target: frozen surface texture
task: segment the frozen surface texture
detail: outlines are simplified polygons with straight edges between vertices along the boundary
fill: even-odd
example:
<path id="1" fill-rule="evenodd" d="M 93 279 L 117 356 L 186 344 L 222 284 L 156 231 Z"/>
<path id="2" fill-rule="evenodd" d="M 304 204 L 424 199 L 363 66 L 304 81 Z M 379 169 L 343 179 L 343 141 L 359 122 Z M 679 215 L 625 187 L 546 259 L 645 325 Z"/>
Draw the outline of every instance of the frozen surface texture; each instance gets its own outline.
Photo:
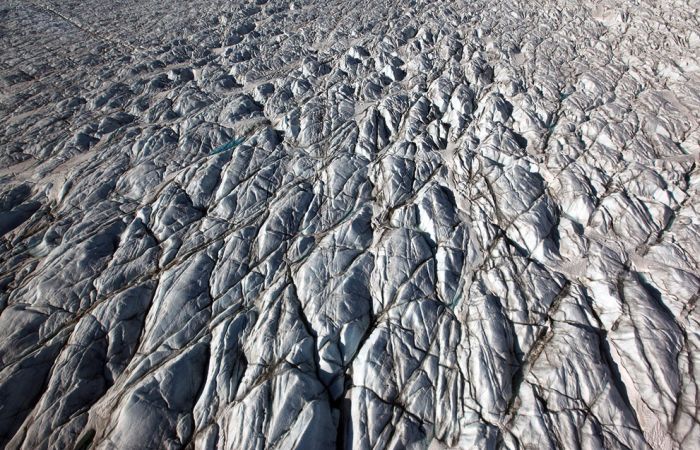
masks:
<path id="1" fill-rule="evenodd" d="M 309 1 L 1 0 L 0 9 L 0 449 L 326 449 L 330 448 L 697 449 L 700 442 L 700 330 L 697 304 L 700 287 L 700 26 L 697 0 L 579 1 Z"/>

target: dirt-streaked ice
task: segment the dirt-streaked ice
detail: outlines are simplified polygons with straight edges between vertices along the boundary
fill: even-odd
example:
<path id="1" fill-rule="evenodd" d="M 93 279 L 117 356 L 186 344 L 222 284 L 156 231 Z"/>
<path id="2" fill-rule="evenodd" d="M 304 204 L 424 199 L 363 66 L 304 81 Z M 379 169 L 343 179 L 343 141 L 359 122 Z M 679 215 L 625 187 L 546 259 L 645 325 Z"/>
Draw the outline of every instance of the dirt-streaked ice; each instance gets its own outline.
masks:
<path id="1" fill-rule="evenodd" d="M 510 448 L 693 449 L 700 443 L 700 330 L 697 303 L 700 292 L 700 18 L 697 1 L 605 0 L 592 4 L 559 0 L 393 1 L 104 1 L 4 0 L 0 10 L 0 448 L 17 449 Z"/>

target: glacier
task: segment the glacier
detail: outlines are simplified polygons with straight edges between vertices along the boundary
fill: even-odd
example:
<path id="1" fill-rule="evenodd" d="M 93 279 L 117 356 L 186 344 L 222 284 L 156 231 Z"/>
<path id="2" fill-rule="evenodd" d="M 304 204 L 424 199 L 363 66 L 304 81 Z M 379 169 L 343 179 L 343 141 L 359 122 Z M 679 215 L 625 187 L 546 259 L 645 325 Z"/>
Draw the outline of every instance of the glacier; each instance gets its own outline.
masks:
<path id="1" fill-rule="evenodd" d="M 695 0 L 603 0 L 595 2 L 498 0 L 194 1 L 2 0 L 0 12 L 0 449 L 448 449 L 700 449 L 700 316 L 696 307 L 700 290 L 700 4 Z"/>

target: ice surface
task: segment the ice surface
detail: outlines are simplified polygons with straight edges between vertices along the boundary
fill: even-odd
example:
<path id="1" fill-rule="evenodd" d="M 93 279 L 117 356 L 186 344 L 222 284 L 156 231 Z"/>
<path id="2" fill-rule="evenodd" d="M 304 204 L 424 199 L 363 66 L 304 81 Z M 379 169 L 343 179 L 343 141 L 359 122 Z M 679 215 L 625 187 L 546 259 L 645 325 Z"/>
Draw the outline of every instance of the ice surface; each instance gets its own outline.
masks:
<path id="1" fill-rule="evenodd" d="M 700 441 L 700 318 L 696 307 L 700 290 L 700 27 L 697 1 L 605 0 L 596 3 L 564 1 L 250 1 L 196 0 L 188 2 L 5 0 L 0 12 L 0 448 L 23 449 L 483 448 L 694 449 Z"/>

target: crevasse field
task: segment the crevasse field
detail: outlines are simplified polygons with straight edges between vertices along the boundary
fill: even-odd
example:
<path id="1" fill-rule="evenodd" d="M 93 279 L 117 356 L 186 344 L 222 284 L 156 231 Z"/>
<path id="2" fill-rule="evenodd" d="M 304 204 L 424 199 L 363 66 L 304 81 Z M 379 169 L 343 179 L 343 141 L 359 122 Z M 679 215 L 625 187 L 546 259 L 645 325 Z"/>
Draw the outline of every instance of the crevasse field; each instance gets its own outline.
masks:
<path id="1" fill-rule="evenodd" d="M 163 0 L 0 0 L 0 448 L 11 449 L 630 449 L 691 450 L 700 448 L 700 168 L 700 3 L 696 0 L 283 1 Z"/>

